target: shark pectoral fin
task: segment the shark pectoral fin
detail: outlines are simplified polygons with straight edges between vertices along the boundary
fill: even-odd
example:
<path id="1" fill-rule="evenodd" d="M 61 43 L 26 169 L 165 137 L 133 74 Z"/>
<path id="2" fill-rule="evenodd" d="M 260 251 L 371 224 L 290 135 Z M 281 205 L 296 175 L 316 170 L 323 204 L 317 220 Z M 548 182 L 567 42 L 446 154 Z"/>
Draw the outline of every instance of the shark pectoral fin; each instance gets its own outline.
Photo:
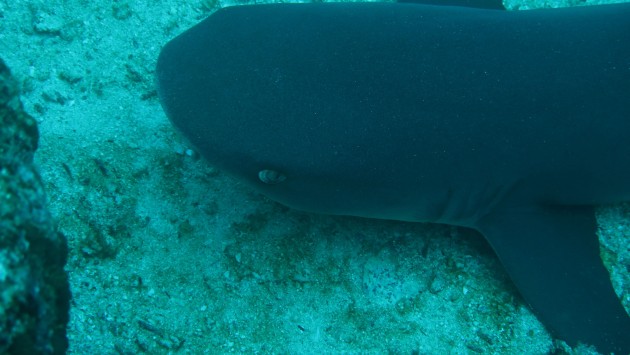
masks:
<path id="1" fill-rule="evenodd" d="M 478 229 L 488 240 L 504 265 L 521 294 L 541 320 L 554 335 L 573 346 L 579 342 L 595 346 L 601 353 L 630 354 L 630 319 L 613 289 L 608 272 L 604 266 L 600 257 L 594 208 L 587 206 L 533 206 L 505 208 L 484 218 L 478 225 Z"/>

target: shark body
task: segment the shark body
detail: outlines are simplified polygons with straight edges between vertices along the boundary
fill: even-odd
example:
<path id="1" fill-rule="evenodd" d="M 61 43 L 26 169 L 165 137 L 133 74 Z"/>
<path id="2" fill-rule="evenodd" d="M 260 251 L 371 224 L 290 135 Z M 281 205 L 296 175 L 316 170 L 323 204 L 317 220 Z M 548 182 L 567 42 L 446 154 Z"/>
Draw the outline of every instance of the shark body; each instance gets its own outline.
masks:
<path id="1" fill-rule="evenodd" d="M 462 7 L 391 4 L 313 4 L 244 6 L 222 9 L 167 44 L 159 57 L 157 71 L 159 97 L 170 120 L 208 161 L 237 177 L 273 199 L 294 208 L 319 213 L 450 224 L 472 228 L 482 233 L 492 246 L 527 303 L 553 334 L 573 346 L 579 342 L 595 345 L 600 352 L 630 353 L 630 319 L 615 293 L 599 253 L 594 206 L 630 200 L 630 4 L 515 12 Z"/>

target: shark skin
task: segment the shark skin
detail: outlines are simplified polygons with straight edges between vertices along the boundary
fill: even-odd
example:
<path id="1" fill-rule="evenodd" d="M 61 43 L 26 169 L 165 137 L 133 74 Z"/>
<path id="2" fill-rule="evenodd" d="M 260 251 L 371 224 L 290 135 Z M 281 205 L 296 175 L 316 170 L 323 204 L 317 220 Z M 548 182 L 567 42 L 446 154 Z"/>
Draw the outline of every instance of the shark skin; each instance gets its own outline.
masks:
<path id="1" fill-rule="evenodd" d="M 512 12 L 465 7 L 386 3 L 356 4 L 286 4 L 231 7 L 219 11 L 166 44 L 157 63 L 157 85 L 162 106 L 173 124 L 210 163 L 224 170 L 273 199 L 292 208 L 318 213 L 457 225 L 477 230 L 488 240 L 526 302 L 552 334 L 572 346 L 581 343 L 595 346 L 601 353 L 630 354 L 630 318 L 613 290 L 609 275 L 600 258 L 594 211 L 596 205 L 630 201 L 630 4 Z"/>

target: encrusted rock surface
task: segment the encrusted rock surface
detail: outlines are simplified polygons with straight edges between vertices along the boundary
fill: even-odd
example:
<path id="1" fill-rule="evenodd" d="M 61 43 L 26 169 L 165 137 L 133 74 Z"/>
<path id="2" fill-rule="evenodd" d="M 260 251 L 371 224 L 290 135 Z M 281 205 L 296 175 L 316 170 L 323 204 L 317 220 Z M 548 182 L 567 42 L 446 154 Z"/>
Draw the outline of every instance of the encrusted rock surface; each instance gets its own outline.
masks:
<path id="1" fill-rule="evenodd" d="M 46 199 L 41 179 L 33 162 L 33 155 L 37 147 L 39 136 L 36 122 L 31 116 L 24 112 L 19 98 L 17 85 L 4 61 L 0 58 L 0 354 L 63 354 L 67 351 L 66 327 L 68 320 L 70 293 L 67 276 L 64 267 L 67 256 L 67 247 L 65 237 L 56 231 L 50 214 L 46 208 Z"/>

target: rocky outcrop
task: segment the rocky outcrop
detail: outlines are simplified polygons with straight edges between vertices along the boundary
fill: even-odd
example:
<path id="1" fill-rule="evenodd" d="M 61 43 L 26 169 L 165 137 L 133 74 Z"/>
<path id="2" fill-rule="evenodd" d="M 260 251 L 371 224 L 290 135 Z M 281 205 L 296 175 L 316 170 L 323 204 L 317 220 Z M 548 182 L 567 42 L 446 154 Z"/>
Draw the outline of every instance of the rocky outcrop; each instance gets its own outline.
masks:
<path id="1" fill-rule="evenodd" d="M 17 84 L 4 63 L 0 58 L 0 354 L 64 354 L 67 349 L 66 327 L 68 320 L 70 293 L 67 276 L 64 270 L 67 256 L 67 247 L 65 237 L 56 231 L 50 213 L 46 210 L 45 195 L 41 179 L 33 162 L 33 155 L 37 147 L 39 137 L 36 121 L 24 111 L 18 96 Z"/>

